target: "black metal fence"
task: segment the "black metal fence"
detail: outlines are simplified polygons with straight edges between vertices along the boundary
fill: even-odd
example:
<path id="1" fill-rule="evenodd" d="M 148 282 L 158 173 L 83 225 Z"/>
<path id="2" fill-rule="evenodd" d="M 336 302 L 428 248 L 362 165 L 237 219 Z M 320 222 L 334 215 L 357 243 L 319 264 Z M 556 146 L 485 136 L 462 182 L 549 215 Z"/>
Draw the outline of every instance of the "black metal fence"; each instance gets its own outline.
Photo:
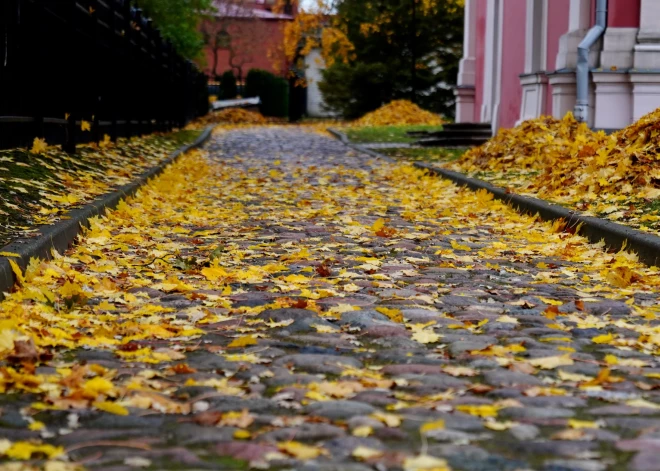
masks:
<path id="1" fill-rule="evenodd" d="M 181 58 L 142 14 L 126 0 L 0 0 L 0 132 L 0 149 L 29 145 L 35 137 L 44 137 L 49 144 L 61 143 L 67 151 L 74 151 L 76 142 L 98 141 L 108 134 L 112 139 L 166 130 L 185 125 L 190 120 L 209 111 L 206 78 L 191 62 Z M 89 130 L 83 130 L 83 120 L 91 125 Z"/>

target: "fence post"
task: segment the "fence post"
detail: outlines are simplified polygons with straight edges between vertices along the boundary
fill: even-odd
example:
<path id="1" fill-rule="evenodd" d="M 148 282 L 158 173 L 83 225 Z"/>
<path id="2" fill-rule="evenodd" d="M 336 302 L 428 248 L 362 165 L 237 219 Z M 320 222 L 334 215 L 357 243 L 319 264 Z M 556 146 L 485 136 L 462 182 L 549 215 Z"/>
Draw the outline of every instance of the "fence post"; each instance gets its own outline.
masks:
<path id="1" fill-rule="evenodd" d="M 98 0 L 89 0 L 92 10 L 90 11 L 93 23 L 93 49 L 95 52 L 92 63 L 93 98 L 94 102 L 92 110 L 92 140 L 97 143 L 101 141 L 99 118 L 99 113 L 102 108 L 101 104 L 103 99 L 99 84 L 100 84 L 99 75 L 100 69 L 99 65 L 100 59 L 99 31 L 98 16 L 99 9 Z"/>

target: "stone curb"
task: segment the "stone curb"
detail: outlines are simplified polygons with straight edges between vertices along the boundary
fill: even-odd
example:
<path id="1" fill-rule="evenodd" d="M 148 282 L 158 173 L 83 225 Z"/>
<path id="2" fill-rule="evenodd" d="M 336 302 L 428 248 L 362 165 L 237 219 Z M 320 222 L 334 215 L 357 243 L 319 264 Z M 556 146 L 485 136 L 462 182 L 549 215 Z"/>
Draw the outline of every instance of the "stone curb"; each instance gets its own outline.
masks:
<path id="1" fill-rule="evenodd" d="M 543 200 L 511 193 L 504 189 L 478 179 L 472 178 L 460 173 L 436 167 L 432 165 L 423 163 L 415 163 L 414 166 L 452 181 L 461 186 L 465 186 L 473 190 L 485 189 L 493 194 L 495 198 L 504 202 L 522 214 L 539 215 L 544 221 L 551 221 L 562 219 L 567 222 L 568 228 L 574 229 L 581 235 L 587 238 L 595 244 L 603 239 L 608 249 L 617 251 L 623 248 L 636 253 L 641 261 L 649 266 L 660 266 L 660 237 L 642 232 L 629 227 L 596 217 L 586 216 L 577 211 L 570 210 L 559 205 L 551 204 Z M 369 151 L 349 142 L 347 136 L 339 131 L 328 129 L 328 131 L 337 137 L 346 145 L 359 151 L 378 156 L 392 162 L 392 159 L 373 151 Z"/>
<path id="2" fill-rule="evenodd" d="M 360 152 L 365 153 L 371 156 L 376 158 L 385 160 L 391 163 L 396 161 L 384 155 L 372 150 L 361 146 L 357 144 L 351 143 L 346 134 L 342 133 L 342 132 L 332 128 L 328 128 L 327 131 L 335 137 L 339 139 L 343 144 L 356 150 Z"/>
<path id="3" fill-rule="evenodd" d="M 203 144 L 210 138 L 213 127 L 209 126 L 202 133 L 193 143 L 183 146 L 172 153 L 161 163 L 143 173 L 132 182 L 118 188 L 113 192 L 96 199 L 84 206 L 66 213 L 67 218 L 52 225 L 42 226 L 38 237 L 17 239 L 0 249 L 0 251 L 15 253 L 20 257 L 11 257 L 24 271 L 32 257 L 44 259 L 51 258 L 51 248 L 61 253 L 70 247 L 83 226 L 88 227 L 88 220 L 92 217 L 104 214 L 106 209 L 116 207 L 120 200 L 133 195 L 152 178 L 163 172 L 165 168 L 186 152 Z M 7 257 L 0 257 L 0 299 L 4 299 L 4 293 L 10 292 L 14 284 L 14 275 Z"/>

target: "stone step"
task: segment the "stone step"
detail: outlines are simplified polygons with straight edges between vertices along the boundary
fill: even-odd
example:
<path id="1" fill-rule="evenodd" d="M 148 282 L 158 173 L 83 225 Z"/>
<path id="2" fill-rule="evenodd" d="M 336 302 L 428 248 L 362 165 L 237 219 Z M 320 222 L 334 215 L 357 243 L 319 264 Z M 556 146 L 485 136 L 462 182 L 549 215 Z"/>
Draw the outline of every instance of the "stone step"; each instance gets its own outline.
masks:
<path id="1" fill-rule="evenodd" d="M 418 140 L 415 145 L 426 147 L 473 147 L 481 145 L 488 141 L 491 137 L 471 136 L 466 136 L 462 137 L 438 137 Z"/>

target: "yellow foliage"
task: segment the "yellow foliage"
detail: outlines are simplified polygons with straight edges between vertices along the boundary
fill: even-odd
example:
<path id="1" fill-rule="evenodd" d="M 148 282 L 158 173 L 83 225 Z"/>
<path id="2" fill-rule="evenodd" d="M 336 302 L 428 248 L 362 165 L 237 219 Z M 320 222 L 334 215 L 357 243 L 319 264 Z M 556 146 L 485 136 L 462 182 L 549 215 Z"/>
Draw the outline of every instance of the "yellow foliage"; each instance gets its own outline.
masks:
<path id="1" fill-rule="evenodd" d="M 372 112 L 368 113 L 350 125 L 357 127 L 399 125 L 440 125 L 444 122 L 438 115 L 422 109 L 413 103 L 407 100 L 396 100 Z"/>
<path id="2" fill-rule="evenodd" d="M 195 121 L 195 126 L 206 126 L 214 124 L 234 124 L 257 125 L 267 124 L 269 122 L 260 113 L 239 108 L 230 108 L 221 111 L 209 113 L 209 114 Z"/>

